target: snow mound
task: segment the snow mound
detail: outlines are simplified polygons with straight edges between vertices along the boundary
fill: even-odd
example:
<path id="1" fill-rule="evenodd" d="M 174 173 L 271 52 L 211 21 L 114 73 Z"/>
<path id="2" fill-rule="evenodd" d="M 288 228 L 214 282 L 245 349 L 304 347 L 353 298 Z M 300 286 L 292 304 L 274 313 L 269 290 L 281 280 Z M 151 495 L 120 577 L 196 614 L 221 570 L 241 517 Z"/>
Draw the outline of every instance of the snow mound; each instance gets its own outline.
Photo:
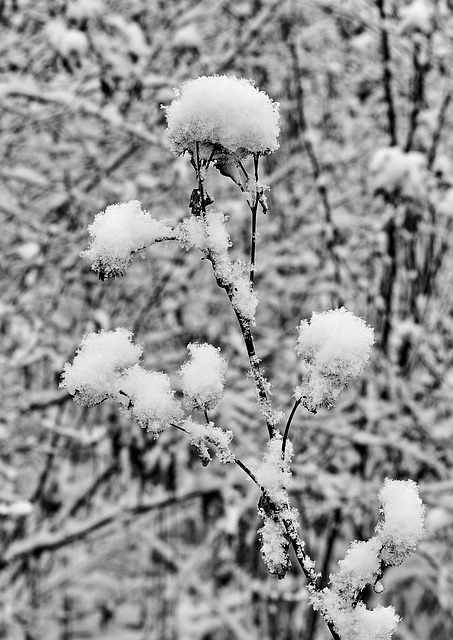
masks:
<path id="1" fill-rule="evenodd" d="M 405 153 L 398 147 L 385 147 L 377 150 L 372 157 L 369 167 L 370 175 L 370 183 L 374 193 L 382 193 L 388 196 L 398 196 L 413 199 L 422 200 L 426 197 L 427 182 L 426 157 L 418 152 Z"/>
<path id="2" fill-rule="evenodd" d="M 175 89 L 176 97 L 166 109 L 167 133 L 172 150 L 176 155 L 188 151 L 194 155 L 197 143 L 210 146 L 217 145 L 221 151 L 245 156 L 252 153 L 264 154 L 274 151 L 278 148 L 277 138 L 279 133 L 279 104 L 272 101 L 266 93 L 256 88 L 252 82 L 247 79 L 224 75 L 222 76 L 204 76 L 185 82 L 180 89 Z"/>
<path id="3" fill-rule="evenodd" d="M 112 331 L 104 331 L 87 333 L 83 338 L 72 364 L 66 363 L 62 376 L 61 388 L 65 388 L 75 401 L 84 406 L 93 406 L 112 396 L 117 397 L 121 373 L 138 362 L 142 353 L 142 348 L 132 343 L 133 334 L 122 327 Z"/>
<path id="4" fill-rule="evenodd" d="M 408 555 L 414 552 L 424 533 L 425 508 L 420 498 L 417 484 L 411 480 L 402 481 L 396 480 L 391 480 L 387 478 L 379 494 L 381 509 L 385 519 L 378 525 L 376 532 L 384 546 L 381 556 L 386 564 L 396 565 L 401 563 Z"/>
<path id="5" fill-rule="evenodd" d="M 354 378 L 361 374 L 365 367 L 369 363 L 371 347 L 374 343 L 374 331 L 360 318 L 342 307 L 322 313 L 313 312 L 311 319 L 301 321 L 299 328 L 299 336 L 295 350 L 303 360 L 304 370 L 302 383 L 296 390 L 296 397 L 302 399 L 302 403 L 309 411 L 316 412 L 317 408 L 324 405 L 328 408 L 334 406 L 342 389 Z"/>
<path id="6" fill-rule="evenodd" d="M 136 365 L 125 372 L 121 380 L 121 391 L 126 395 L 130 402 L 127 408 L 140 425 L 156 437 L 168 427 L 170 423 L 178 420 L 183 416 L 179 403 L 175 400 L 169 377 L 162 372 L 148 371 Z"/>
<path id="7" fill-rule="evenodd" d="M 156 220 L 148 213 L 143 211 L 140 203 L 137 199 L 108 206 L 104 211 L 97 214 L 92 224 L 87 228 L 92 239 L 90 247 L 80 255 L 91 262 L 92 269 L 99 273 L 101 279 L 109 278 L 124 275 L 132 261 L 133 253 L 161 240 L 175 238 L 174 232 L 167 221 Z"/>
<path id="8" fill-rule="evenodd" d="M 189 405 L 193 408 L 197 408 L 205 410 L 211 410 L 215 408 L 222 397 L 225 384 L 225 378 L 227 367 L 227 363 L 224 358 L 220 355 L 220 350 L 207 343 L 202 344 L 192 343 L 187 346 L 189 353 L 189 360 L 180 368 L 179 373 L 182 381 L 183 391 Z"/>

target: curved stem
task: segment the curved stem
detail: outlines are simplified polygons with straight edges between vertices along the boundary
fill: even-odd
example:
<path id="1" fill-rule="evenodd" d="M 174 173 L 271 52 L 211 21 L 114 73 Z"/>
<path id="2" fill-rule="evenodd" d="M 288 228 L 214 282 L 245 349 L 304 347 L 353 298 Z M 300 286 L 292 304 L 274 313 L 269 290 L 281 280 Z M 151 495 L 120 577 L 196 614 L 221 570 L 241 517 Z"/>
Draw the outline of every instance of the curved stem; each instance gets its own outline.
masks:
<path id="1" fill-rule="evenodd" d="M 286 458 L 285 457 L 286 443 L 287 441 L 290 428 L 293 418 L 301 402 L 300 398 L 295 401 L 295 402 L 288 419 L 285 429 L 283 437 L 282 446 L 282 459 Z"/>
<path id="2" fill-rule="evenodd" d="M 259 171 L 258 167 L 259 165 L 259 154 L 255 153 L 254 156 L 254 166 L 255 188 L 255 195 L 253 204 L 251 208 L 252 219 L 251 226 L 251 238 L 250 261 L 250 283 L 253 288 L 255 273 L 256 251 L 257 223 L 257 212 L 259 200 L 259 191 L 258 187 Z"/>

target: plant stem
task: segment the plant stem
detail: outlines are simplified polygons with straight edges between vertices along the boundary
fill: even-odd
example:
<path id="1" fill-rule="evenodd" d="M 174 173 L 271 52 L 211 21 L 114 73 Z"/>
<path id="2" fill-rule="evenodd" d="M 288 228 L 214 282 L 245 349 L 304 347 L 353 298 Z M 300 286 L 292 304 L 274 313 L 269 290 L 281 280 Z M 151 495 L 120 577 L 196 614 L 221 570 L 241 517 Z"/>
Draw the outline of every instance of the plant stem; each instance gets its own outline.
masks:
<path id="1" fill-rule="evenodd" d="M 286 458 L 285 457 L 286 444 L 292 420 L 301 402 L 300 398 L 295 401 L 295 402 L 288 419 L 285 429 L 283 437 L 282 448 L 282 459 Z"/>
<path id="2" fill-rule="evenodd" d="M 259 154 L 255 153 L 254 156 L 254 166 L 255 188 L 255 196 L 253 204 L 251 207 L 252 220 L 251 225 L 251 238 L 250 261 L 250 283 L 253 288 L 255 273 L 256 251 L 257 225 L 257 212 L 259 201 L 259 186 L 258 188 L 259 172 L 258 166 L 259 164 Z"/>
<path id="3" fill-rule="evenodd" d="M 392 85 L 393 82 L 391 66 L 391 53 L 387 28 L 386 27 L 386 14 L 384 4 L 384 0 L 376 0 L 376 4 L 379 11 L 380 21 L 381 50 L 383 73 L 383 80 L 386 103 L 387 103 L 388 130 L 391 146 L 397 146 L 398 142 L 397 137 L 397 132 L 396 111 L 394 101 Z"/>

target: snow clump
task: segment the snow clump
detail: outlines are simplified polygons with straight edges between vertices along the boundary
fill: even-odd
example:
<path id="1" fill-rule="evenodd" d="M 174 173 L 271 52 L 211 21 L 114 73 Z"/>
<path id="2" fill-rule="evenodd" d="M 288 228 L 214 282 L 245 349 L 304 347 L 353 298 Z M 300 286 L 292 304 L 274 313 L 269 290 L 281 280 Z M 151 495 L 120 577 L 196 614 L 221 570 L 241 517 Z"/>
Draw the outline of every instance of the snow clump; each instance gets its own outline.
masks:
<path id="1" fill-rule="evenodd" d="M 232 262 L 228 254 L 228 248 L 232 245 L 226 226 L 227 216 L 222 212 L 214 209 L 209 209 L 204 217 L 194 217 L 186 218 L 181 221 L 175 230 L 176 238 L 184 249 L 188 250 L 193 247 L 200 249 L 211 260 L 215 276 L 218 281 L 229 293 L 234 309 L 246 321 L 253 323 L 258 302 L 258 298 L 249 281 L 247 265 L 241 261 Z"/>
<path id="2" fill-rule="evenodd" d="M 220 349 L 206 343 L 202 344 L 190 343 L 187 347 L 189 354 L 189 359 L 179 370 L 184 394 L 190 407 L 195 409 L 210 410 L 215 409 L 223 395 L 223 391 L 226 381 L 225 377 L 228 364 L 220 354 Z"/>
<path id="3" fill-rule="evenodd" d="M 386 147 L 376 150 L 371 159 L 369 166 L 371 187 L 376 194 L 380 193 L 392 197 L 402 197 L 417 200 L 422 200 L 426 197 L 427 183 L 427 172 L 426 157 L 420 152 L 410 152 L 406 153 L 398 147 Z"/>
<path id="4" fill-rule="evenodd" d="M 231 153 L 243 157 L 253 153 L 264 154 L 275 151 L 278 147 L 277 139 L 279 132 L 279 104 L 272 101 L 268 95 L 254 86 L 250 80 L 225 75 L 201 76 L 202 77 L 185 82 L 180 89 L 175 89 L 176 97 L 166 109 L 167 133 L 173 153 L 178 154 L 188 151 L 194 156 L 198 142 L 202 145 L 208 158 L 215 144 L 220 154 Z"/>
<path id="5" fill-rule="evenodd" d="M 352 542 L 343 560 L 339 560 L 340 571 L 331 577 L 331 583 L 335 591 L 340 592 L 343 597 L 351 599 L 367 585 L 375 583 L 380 572 L 381 564 L 379 555 L 381 547 L 381 542 L 378 538 L 374 537 L 367 541 L 356 541 Z"/>
<path id="6" fill-rule="evenodd" d="M 343 640 L 391 640 L 400 619 L 392 606 L 385 607 L 379 606 L 374 609 L 370 610 L 360 601 L 355 607 L 345 601 L 336 593 L 326 589 L 320 593 L 312 595 L 311 601 L 314 608 L 321 611 L 326 620 L 331 622 L 339 636 Z"/>
<path id="7" fill-rule="evenodd" d="M 104 211 L 97 214 L 92 224 L 87 228 L 92 239 L 90 247 L 80 255 L 91 262 L 92 269 L 98 273 L 101 280 L 108 278 L 124 275 L 131 263 L 133 254 L 138 251 L 156 242 L 174 238 L 175 234 L 168 222 L 154 219 L 149 213 L 142 210 L 140 203 L 137 199 L 108 206 Z"/>
<path id="8" fill-rule="evenodd" d="M 341 307 L 321 313 L 313 312 L 311 320 L 302 320 L 299 326 L 299 336 L 295 350 L 302 359 L 304 368 L 302 384 L 296 388 L 295 395 L 309 411 L 314 413 L 322 404 L 329 408 L 334 406 L 343 388 L 349 384 L 350 380 L 360 375 L 369 362 L 371 347 L 374 343 L 374 331 L 361 318 Z"/>
<path id="9" fill-rule="evenodd" d="M 58 19 L 55 19 L 48 22 L 45 30 L 48 39 L 51 45 L 63 58 L 67 59 L 73 56 L 81 56 L 86 53 L 88 46 L 88 40 L 85 33 L 77 29 L 67 27 L 64 22 Z"/>
<path id="10" fill-rule="evenodd" d="M 189 433 L 191 437 L 189 441 L 196 449 L 201 459 L 203 466 L 207 466 L 211 460 L 208 444 L 213 445 L 216 449 L 216 455 L 222 463 L 230 463 L 235 461 L 235 455 L 228 446 L 233 438 L 233 432 L 230 430 L 224 430 L 215 426 L 212 421 L 205 425 L 196 422 L 189 417 L 182 424 L 182 428 Z"/>
<path id="11" fill-rule="evenodd" d="M 269 517 L 265 517 L 263 526 L 258 531 L 261 541 L 261 552 L 264 561 L 270 573 L 283 578 L 290 566 L 289 549 L 288 537 L 285 530 L 283 523 L 276 518 Z"/>
<path id="12" fill-rule="evenodd" d="M 258 530 L 261 541 L 261 552 L 265 563 L 270 573 L 275 574 L 280 578 L 284 577 L 291 564 L 289 557 L 289 536 L 295 535 L 298 527 L 298 511 L 290 506 L 288 490 L 292 475 L 289 465 L 293 455 L 293 446 L 288 440 L 286 446 L 285 459 L 282 458 L 282 446 L 283 438 L 278 432 L 268 443 L 266 452 L 261 463 L 253 470 L 256 480 L 264 492 L 259 504 L 258 511 L 263 520 L 263 527 Z"/>
<path id="13" fill-rule="evenodd" d="M 283 440 L 282 435 L 278 433 L 268 442 L 267 451 L 264 455 L 263 460 L 254 472 L 257 481 L 276 505 L 285 506 L 289 504 L 289 500 L 287 491 L 290 483 L 292 474 L 289 465 L 293 456 L 293 447 L 289 439 L 286 443 L 285 459 L 282 458 L 282 444 Z"/>
<path id="14" fill-rule="evenodd" d="M 63 372 L 60 388 L 65 388 L 77 403 L 87 407 L 94 406 L 109 397 L 117 397 L 119 388 L 118 384 L 123 371 L 137 363 L 142 353 L 142 348 L 132 343 L 133 334 L 122 327 L 112 331 L 101 331 L 97 333 L 93 332 L 85 334 L 77 351 L 72 364 L 66 363 Z"/>
<path id="15" fill-rule="evenodd" d="M 425 507 L 420 498 L 417 484 L 410 480 L 403 481 L 386 479 L 384 484 L 379 493 L 379 497 L 381 504 L 381 509 L 384 519 L 377 527 L 376 532 L 384 548 L 380 555 L 386 564 L 395 565 L 401 564 L 405 557 L 414 552 L 424 533 Z"/>
<path id="16" fill-rule="evenodd" d="M 168 427 L 171 422 L 178 421 L 182 416 L 182 411 L 179 404 L 175 399 L 168 375 L 161 372 L 148 371 L 136 364 L 135 366 L 126 371 L 121 381 L 121 391 L 127 398 L 129 403 L 127 407 L 133 418 L 137 420 L 141 427 L 152 433 L 156 437 Z"/>
<path id="17" fill-rule="evenodd" d="M 418 33 L 427 35 L 432 31 L 434 24 L 434 3 L 430 0 L 413 0 L 411 3 L 405 6 L 400 8 L 400 19 L 401 17 L 400 29 L 401 33 L 408 34 Z"/>

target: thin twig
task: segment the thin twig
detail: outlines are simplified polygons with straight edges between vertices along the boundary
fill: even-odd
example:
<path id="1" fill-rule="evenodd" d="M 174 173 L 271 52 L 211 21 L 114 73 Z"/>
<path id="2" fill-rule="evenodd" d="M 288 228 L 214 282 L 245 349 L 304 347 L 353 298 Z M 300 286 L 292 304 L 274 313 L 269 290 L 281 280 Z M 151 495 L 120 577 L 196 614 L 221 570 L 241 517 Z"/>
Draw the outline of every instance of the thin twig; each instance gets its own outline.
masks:
<path id="1" fill-rule="evenodd" d="M 387 28 L 386 27 L 386 14 L 384 4 L 384 0 L 376 0 L 376 4 L 379 11 L 380 21 L 381 51 L 381 55 L 383 70 L 383 76 L 384 90 L 387 106 L 388 130 L 391 146 L 398 146 L 397 133 L 397 123 L 393 92 L 393 80 L 391 66 L 392 63 L 390 46 Z"/>
<path id="2" fill-rule="evenodd" d="M 286 444 L 291 424 L 294 416 L 301 402 L 301 397 L 295 401 L 295 402 L 288 419 L 285 429 L 283 437 L 282 446 L 282 459 L 286 458 L 285 457 Z"/>
<path id="3" fill-rule="evenodd" d="M 425 79 L 427 67 L 420 61 L 420 43 L 414 42 L 413 57 L 414 75 L 412 81 L 412 107 L 410 117 L 409 128 L 405 148 L 406 153 L 411 150 L 415 133 L 417 129 L 419 114 L 424 104 L 425 84 Z"/>
<path id="4" fill-rule="evenodd" d="M 446 112 L 450 103 L 452 97 L 453 91 L 452 89 L 449 89 L 443 98 L 439 112 L 437 121 L 433 136 L 432 144 L 429 152 L 428 159 L 428 169 L 432 168 L 436 157 L 437 149 L 440 139 L 442 131 L 445 121 Z"/>
<path id="5" fill-rule="evenodd" d="M 258 184 L 259 180 L 259 154 L 255 153 L 254 156 L 254 166 L 255 188 L 255 195 L 253 204 L 251 207 L 251 238 L 250 261 L 250 283 L 253 288 L 255 273 L 256 251 L 257 225 L 257 213 L 259 201 L 259 188 Z"/>

